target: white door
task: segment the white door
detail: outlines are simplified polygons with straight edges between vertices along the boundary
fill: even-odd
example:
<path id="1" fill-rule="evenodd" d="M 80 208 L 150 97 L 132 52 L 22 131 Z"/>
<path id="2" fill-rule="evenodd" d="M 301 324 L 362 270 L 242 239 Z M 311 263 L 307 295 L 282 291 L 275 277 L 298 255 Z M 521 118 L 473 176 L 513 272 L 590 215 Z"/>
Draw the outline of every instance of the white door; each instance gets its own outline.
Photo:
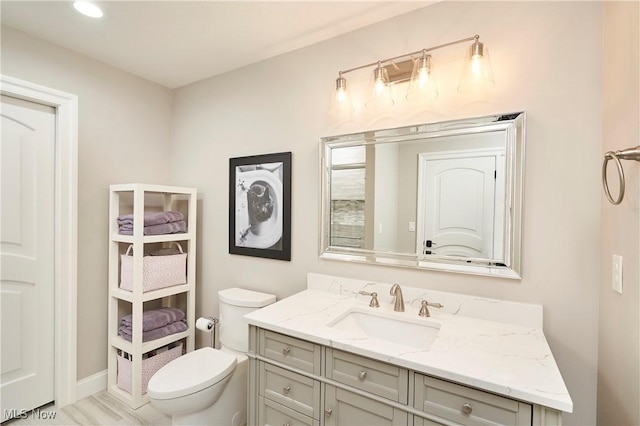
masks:
<path id="1" fill-rule="evenodd" d="M 424 158 L 421 165 L 423 182 L 420 197 L 421 212 L 418 219 L 422 224 L 418 247 L 423 254 L 430 254 L 482 258 L 493 258 L 496 157 L 492 155 L 480 156 L 476 155 L 453 158 L 433 159 Z"/>
<path id="2" fill-rule="evenodd" d="M 54 400 L 54 188 L 55 110 L 50 107 L 9 97 L 2 96 L 0 169 L 1 203 L 0 253 L 1 333 L 1 360 L 0 403 L 4 419 L 18 415 L 21 410 L 31 410 Z"/>

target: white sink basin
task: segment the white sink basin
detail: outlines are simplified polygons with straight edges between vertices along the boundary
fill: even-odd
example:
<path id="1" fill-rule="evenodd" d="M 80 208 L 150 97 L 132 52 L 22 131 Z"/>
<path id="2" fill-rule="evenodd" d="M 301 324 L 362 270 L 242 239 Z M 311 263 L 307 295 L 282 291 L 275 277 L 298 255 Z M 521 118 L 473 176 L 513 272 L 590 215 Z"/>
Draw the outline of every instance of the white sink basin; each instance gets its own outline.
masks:
<path id="1" fill-rule="evenodd" d="M 361 339 L 365 338 L 378 340 L 383 342 L 406 346 L 421 350 L 429 350 L 439 333 L 440 324 L 421 318 L 412 319 L 387 313 L 371 311 L 350 310 L 327 325 L 334 330 L 340 330 L 344 332 L 343 336 L 347 338 Z"/>

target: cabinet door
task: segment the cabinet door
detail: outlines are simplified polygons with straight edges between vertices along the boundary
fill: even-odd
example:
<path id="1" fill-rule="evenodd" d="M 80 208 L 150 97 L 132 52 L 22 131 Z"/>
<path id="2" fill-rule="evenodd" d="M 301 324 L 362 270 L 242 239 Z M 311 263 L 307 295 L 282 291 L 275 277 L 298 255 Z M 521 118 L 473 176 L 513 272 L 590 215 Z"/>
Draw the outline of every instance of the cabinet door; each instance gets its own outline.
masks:
<path id="1" fill-rule="evenodd" d="M 408 413 L 385 404 L 330 385 L 326 385 L 325 396 L 324 426 L 360 426 L 407 425 Z"/>

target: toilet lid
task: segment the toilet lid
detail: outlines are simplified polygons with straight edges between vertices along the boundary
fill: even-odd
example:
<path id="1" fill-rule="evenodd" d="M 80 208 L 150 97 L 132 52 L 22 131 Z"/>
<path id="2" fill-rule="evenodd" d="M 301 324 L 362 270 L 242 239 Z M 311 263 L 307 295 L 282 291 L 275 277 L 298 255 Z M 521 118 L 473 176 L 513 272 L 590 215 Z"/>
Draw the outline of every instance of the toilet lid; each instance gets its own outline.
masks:
<path id="1" fill-rule="evenodd" d="M 236 357 L 228 353 L 208 347 L 205 347 L 183 355 L 165 365 L 152 376 L 148 384 L 147 393 L 150 398 L 159 399 L 172 399 L 194 393 L 213 385 L 232 373 L 236 365 Z"/>
<path id="2" fill-rule="evenodd" d="M 230 288 L 219 291 L 218 294 L 220 300 L 233 306 L 246 307 L 263 307 L 276 301 L 276 295 L 238 288 Z"/>

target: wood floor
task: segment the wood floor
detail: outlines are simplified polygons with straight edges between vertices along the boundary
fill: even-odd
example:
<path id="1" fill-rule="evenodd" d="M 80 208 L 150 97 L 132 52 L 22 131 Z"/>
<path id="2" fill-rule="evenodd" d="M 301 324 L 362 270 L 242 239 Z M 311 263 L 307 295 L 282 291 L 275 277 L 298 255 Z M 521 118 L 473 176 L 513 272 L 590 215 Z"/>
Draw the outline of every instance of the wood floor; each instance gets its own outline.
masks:
<path id="1" fill-rule="evenodd" d="M 167 426 L 171 425 L 171 419 L 148 404 L 134 410 L 129 407 L 105 391 L 81 400 L 74 404 L 66 406 L 60 410 L 53 404 L 41 407 L 29 413 L 29 418 L 17 418 L 3 422 L 1 426 L 52 425 L 83 425 L 100 426 L 123 425 L 150 425 Z"/>

